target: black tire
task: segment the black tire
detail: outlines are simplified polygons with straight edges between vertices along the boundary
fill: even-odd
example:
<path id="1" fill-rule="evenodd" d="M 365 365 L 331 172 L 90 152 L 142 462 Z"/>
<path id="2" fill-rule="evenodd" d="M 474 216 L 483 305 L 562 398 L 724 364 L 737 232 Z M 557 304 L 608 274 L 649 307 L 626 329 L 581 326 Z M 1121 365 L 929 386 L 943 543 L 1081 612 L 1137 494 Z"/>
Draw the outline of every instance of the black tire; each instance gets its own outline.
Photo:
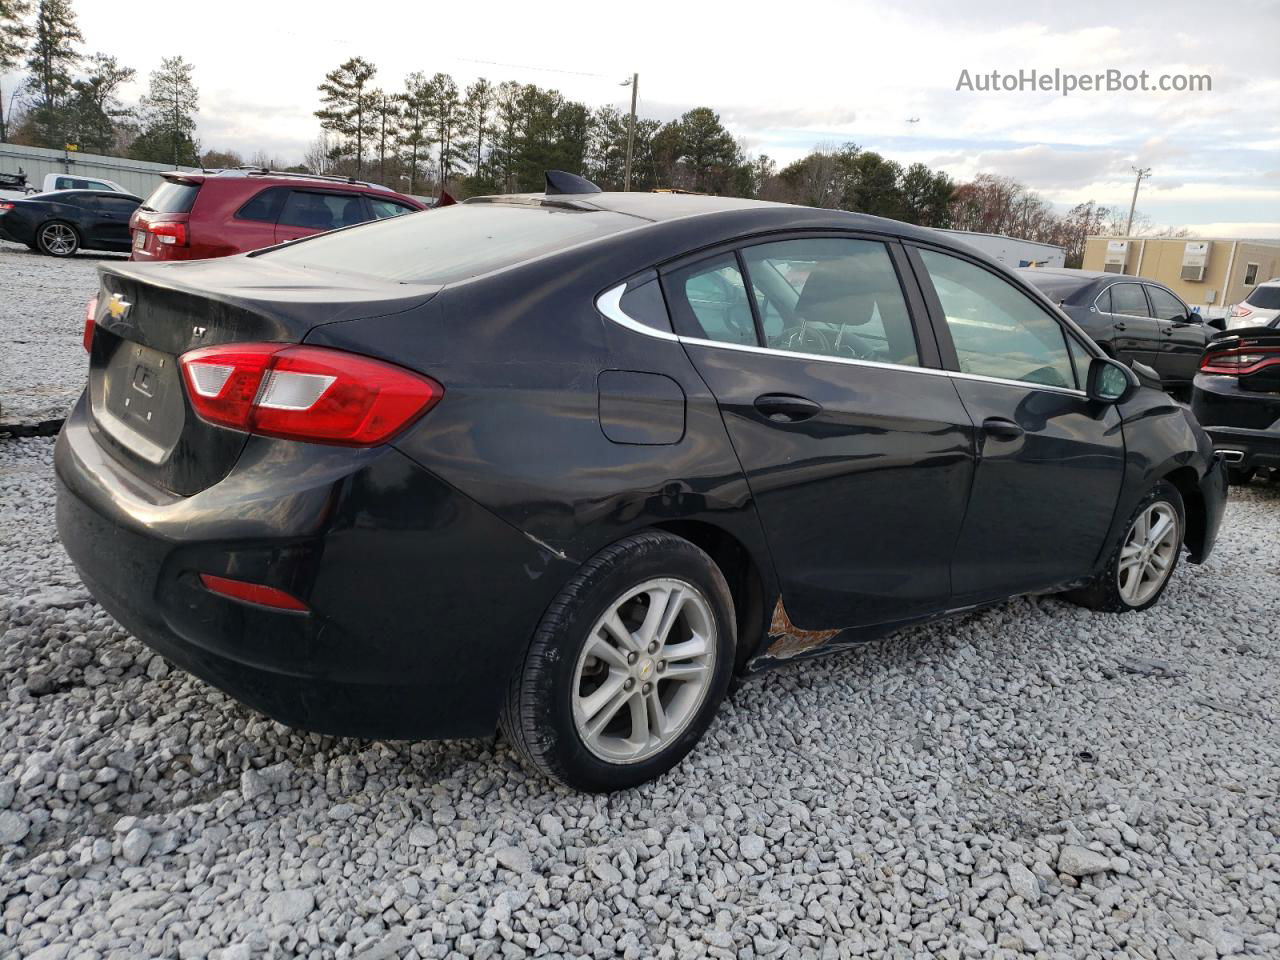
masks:
<path id="1" fill-rule="evenodd" d="M 37 249 L 43 254 L 55 257 L 64 258 L 74 255 L 80 249 L 82 242 L 79 232 L 72 224 L 58 220 L 52 220 L 40 225 L 36 232 L 36 241 Z M 54 241 L 52 235 L 54 231 L 67 238 L 63 244 Z"/>
<path id="2" fill-rule="evenodd" d="M 659 777 L 678 764 L 708 729 L 729 685 L 735 662 L 736 632 L 733 599 L 721 570 L 705 552 L 685 539 L 663 531 L 648 531 L 627 537 L 603 549 L 584 564 L 544 614 L 523 661 L 512 675 L 500 721 L 502 732 L 528 765 L 549 778 L 576 789 L 592 792 L 605 792 L 629 788 Z M 574 721 L 575 674 L 580 655 L 592 629 L 609 607 L 629 590 L 653 578 L 677 578 L 697 588 L 710 607 L 716 628 L 715 659 L 705 696 L 680 734 L 652 757 L 622 764 L 601 759 L 586 746 Z"/>
<path id="3" fill-rule="evenodd" d="M 1227 467 L 1227 474 L 1229 483 L 1233 485 L 1247 485 L 1254 479 L 1256 472 L 1255 468 L 1239 468 Z"/>
<path id="4" fill-rule="evenodd" d="M 1171 483 L 1162 480 L 1156 483 L 1140 501 L 1125 524 L 1124 532 L 1113 548 L 1103 572 L 1089 585 L 1066 593 L 1065 598 L 1085 607 L 1103 612 L 1122 613 L 1135 612 L 1147 609 L 1158 601 L 1172 579 L 1185 541 L 1186 527 L 1185 507 L 1179 491 Z M 1139 516 L 1159 500 L 1171 505 L 1178 520 L 1178 536 L 1177 545 L 1164 580 L 1154 594 L 1136 605 L 1130 603 L 1121 595 L 1118 572 L 1121 553 Z"/>

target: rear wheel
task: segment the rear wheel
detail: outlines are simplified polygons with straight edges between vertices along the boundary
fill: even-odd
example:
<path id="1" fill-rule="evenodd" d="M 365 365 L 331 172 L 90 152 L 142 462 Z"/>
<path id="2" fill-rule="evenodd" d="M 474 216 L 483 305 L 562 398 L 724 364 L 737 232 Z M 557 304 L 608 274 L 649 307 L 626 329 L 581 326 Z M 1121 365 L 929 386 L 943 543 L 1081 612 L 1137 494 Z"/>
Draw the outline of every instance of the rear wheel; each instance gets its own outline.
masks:
<path id="1" fill-rule="evenodd" d="M 37 249 L 48 255 L 58 257 L 66 257 L 75 254 L 80 246 L 80 238 L 78 233 L 72 225 L 61 221 L 51 221 L 42 225 L 38 230 L 36 239 Z"/>
<path id="2" fill-rule="evenodd" d="M 1161 480 L 1144 497 L 1131 516 L 1125 533 L 1113 551 L 1104 572 L 1090 585 L 1066 594 L 1066 598 L 1092 609 L 1109 612 L 1131 612 L 1145 609 L 1155 604 L 1166 587 L 1176 566 L 1185 535 L 1185 511 L 1181 495 L 1171 483 Z"/>
<path id="3" fill-rule="evenodd" d="M 588 561 L 548 609 L 511 684 L 501 720 L 504 733 L 523 758 L 539 772 L 572 787 L 592 791 L 624 789 L 650 780 L 673 768 L 692 748 L 712 721 L 729 683 L 735 658 L 735 622 L 732 599 L 723 575 L 710 557 L 696 546 L 672 534 L 654 531 L 631 536 L 610 546 Z"/>

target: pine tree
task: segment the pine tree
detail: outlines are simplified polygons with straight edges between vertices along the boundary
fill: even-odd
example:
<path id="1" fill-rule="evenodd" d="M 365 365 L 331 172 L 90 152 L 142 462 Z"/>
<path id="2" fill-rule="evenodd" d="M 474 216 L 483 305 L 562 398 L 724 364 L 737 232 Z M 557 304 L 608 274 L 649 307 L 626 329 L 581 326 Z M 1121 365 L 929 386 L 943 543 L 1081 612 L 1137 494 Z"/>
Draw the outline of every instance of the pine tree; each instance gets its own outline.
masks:
<path id="1" fill-rule="evenodd" d="M 31 7 L 29 0 L 0 0 L 0 77 L 22 62 L 23 55 L 27 52 L 27 42 L 31 35 L 31 29 L 23 19 L 30 13 Z M 3 87 L 0 85 L 0 142 L 8 140 L 8 134 Z"/>
<path id="2" fill-rule="evenodd" d="M 429 142 L 428 107 L 426 100 L 427 80 L 420 71 L 407 76 L 405 89 L 399 96 L 402 120 L 398 129 L 397 144 L 403 152 L 402 157 L 409 164 L 410 194 L 417 194 L 420 156 Z"/>
<path id="3" fill-rule="evenodd" d="M 39 0 L 32 29 L 33 39 L 28 52 L 27 66 L 31 73 L 26 85 L 34 92 L 36 100 L 32 121 L 38 145 L 60 149 L 66 141 L 67 119 L 62 111 L 72 88 L 72 74 L 81 59 L 74 46 L 83 41 L 70 0 Z"/>
<path id="4" fill-rule="evenodd" d="M 331 130 L 349 144 L 353 143 L 357 177 L 362 174 L 366 141 L 374 139 L 377 104 L 376 95 L 370 84 L 378 69 L 362 57 L 353 57 L 326 75 L 325 80 L 317 89 L 322 93 L 322 108 L 314 113 L 320 119 L 322 128 Z"/>
<path id="5" fill-rule="evenodd" d="M 462 134 L 465 138 L 465 151 L 472 168 L 472 175 L 477 178 L 483 178 L 484 151 L 492 134 L 492 115 L 495 99 L 495 91 L 489 81 L 482 77 L 467 87 L 462 105 Z"/>
<path id="6" fill-rule="evenodd" d="M 179 56 L 162 59 L 161 68 L 150 75 L 150 91 L 141 103 L 144 131 L 131 147 L 131 155 L 139 159 L 194 165 L 198 164 L 199 148 L 194 137 L 199 96 L 193 81 L 193 66 Z"/>
<path id="7" fill-rule="evenodd" d="M 70 138 L 83 150 L 98 153 L 107 153 L 116 146 L 119 124 L 132 116 L 132 111 L 124 106 L 117 97 L 118 89 L 135 77 L 136 71 L 131 68 L 120 66 L 116 58 L 99 52 L 88 59 L 86 76 L 73 82 L 73 95 L 68 108 Z"/>

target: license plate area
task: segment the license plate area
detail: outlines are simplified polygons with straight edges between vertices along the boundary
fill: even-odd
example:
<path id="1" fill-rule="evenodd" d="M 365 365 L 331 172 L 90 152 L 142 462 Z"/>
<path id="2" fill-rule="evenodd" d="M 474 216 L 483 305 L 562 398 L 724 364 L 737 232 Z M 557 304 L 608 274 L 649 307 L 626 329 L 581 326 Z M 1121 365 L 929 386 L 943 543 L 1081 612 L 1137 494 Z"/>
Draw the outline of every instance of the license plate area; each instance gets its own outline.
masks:
<path id="1" fill-rule="evenodd" d="M 148 462 L 157 463 L 163 461 L 181 436 L 185 414 L 185 407 L 175 358 L 153 348 L 114 336 L 116 344 L 106 365 L 99 375 L 91 377 L 96 420 L 120 444 Z"/>
<path id="2" fill-rule="evenodd" d="M 145 249 L 147 233 L 145 230 L 135 230 L 133 236 L 133 248 L 136 250 L 141 250 Z"/>

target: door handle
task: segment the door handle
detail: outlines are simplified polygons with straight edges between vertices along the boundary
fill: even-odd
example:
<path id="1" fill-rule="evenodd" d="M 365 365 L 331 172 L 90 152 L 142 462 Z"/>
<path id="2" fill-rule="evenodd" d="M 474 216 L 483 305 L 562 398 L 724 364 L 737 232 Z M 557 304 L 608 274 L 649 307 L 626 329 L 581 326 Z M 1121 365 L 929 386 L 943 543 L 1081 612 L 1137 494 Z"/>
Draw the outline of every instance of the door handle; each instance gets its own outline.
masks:
<path id="1" fill-rule="evenodd" d="M 771 421 L 779 423 L 793 423 L 808 420 L 820 413 L 822 409 L 821 405 L 807 398 L 784 394 L 766 394 L 756 398 L 754 406 L 762 415 Z"/>
<path id="2" fill-rule="evenodd" d="M 1126 325 L 1122 322 L 1116 322 L 1114 325 L 1114 329 L 1118 331 L 1123 331 L 1126 329 Z"/>
<path id="3" fill-rule="evenodd" d="M 1005 418 L 995 417 L 989 417 L 983 421 L 982 428 L 986 435 L 998 440 L 1015 440 L 1024 436 L 1025 432 L 1023 428 L 1016 423 Z"/>

